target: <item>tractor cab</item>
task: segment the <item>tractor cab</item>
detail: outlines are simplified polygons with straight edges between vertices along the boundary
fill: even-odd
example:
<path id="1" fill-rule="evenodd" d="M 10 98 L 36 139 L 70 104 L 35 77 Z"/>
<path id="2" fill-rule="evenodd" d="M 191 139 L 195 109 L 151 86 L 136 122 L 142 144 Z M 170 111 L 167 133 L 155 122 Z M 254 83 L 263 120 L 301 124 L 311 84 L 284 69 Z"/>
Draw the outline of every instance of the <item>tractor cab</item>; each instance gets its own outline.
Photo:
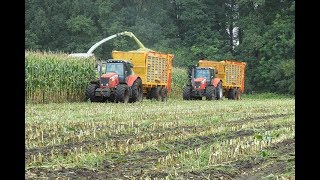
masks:
<path id="1" fill-rule="evenodd" d="M 117 76 L 119 80 L 119 83 L 125 83 L 125 80 L 127 76 L 135 74 L 134 73 L 132 69 L 133 65 L 131 62 L 125 60 L 121 60 L 109 59 L 109 60 L 102 62 L 98 65 L 98 70 L 100 78 L 103 77 L 107 77 L 111 78 L 112 77 Z"/>
<path id="2" fill-rule="evenodd" d="M 192 74 L 193 76 L 193 80 L 196 82 L 200 81 L 198 82 L 200 83 L 201 82 L 202 84 L 206 83 L 208 86 L 211 82 L 211 80 L 215 78 L 215 73 L 216 73 L 214 69 L 209 67 L 195 67 L 193 70 Z M 199 83 L 195 83 L 197 84 Z"/>
<path id="3" fill-rule="evenodd" d="M 188 74 L 189 74 L 189 79 L 188 84 L 184 87 L 183 92 L 183 99 L 186 100 L 197 99 L 201 100 L 203 96 L 204 97 L 208 100 L 212 100 L 217 98 L 220 99 L 222 95 L 216 96 L 217 88 L 219 93 L 223 90 L 219 89 L 222 85 L 218 86 L 220 80 L 218 77 L 217 79 L 215 74 L 218 74 L 218 71 L 212 67 L 200 67 L 192 66 L 194 67 L 190 67 Z"/>

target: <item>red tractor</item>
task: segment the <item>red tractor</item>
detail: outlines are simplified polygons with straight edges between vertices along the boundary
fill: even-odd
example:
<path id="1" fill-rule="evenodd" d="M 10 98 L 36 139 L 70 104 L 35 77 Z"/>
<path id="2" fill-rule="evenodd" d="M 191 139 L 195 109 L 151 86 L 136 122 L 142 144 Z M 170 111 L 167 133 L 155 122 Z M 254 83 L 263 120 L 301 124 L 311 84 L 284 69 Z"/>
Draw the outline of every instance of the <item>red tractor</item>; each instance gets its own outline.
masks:
<path id="1" fill-rule="evenodd" d="M 216 78 L 215 75 L 218 71 L 210 67 L 191 67 L 189 70 L 189 77 L 188 84 L 184 87 L 183 92 L 183 99 L 186 100 L 202 100 L 202 97 L 205 96 L 207 100 L 222 99 L 223 95 L 222 82 L 220 78 Z"/>
<path id="2" fill-rule="evenodd" d="M 99 79 L 95 80 L 96 81 L 91 81 L 85 92 L 86 98 L 91 100 L 91 102 L 121 102 L 125 103 L 130 102 L 137 102 L 142 101 L 143 97 L 143 93 L 142 82 L 141 78 L 134 74 L 133 69 L 132 71 L 133 65 L 130 61 L 122 60 L 109 59 L 109 60 L 102 62 L 98 63 Z"/>

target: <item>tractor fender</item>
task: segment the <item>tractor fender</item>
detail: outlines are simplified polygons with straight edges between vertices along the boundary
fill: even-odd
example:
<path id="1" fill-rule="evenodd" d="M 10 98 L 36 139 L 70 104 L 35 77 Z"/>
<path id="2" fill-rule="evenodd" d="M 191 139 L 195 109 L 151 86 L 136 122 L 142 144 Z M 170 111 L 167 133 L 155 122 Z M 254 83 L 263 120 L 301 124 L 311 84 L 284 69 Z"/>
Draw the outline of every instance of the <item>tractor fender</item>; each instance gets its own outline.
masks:
<path id="1" fill-rule="evenodd" d="M 131 75 L 126 78 L 126 82 L 129 87 L 131 87 L 136 79 L 141 78 L 136 75 Z"/>
<path id="2" fill-rule="evenodd" d="M 211 85 L 214 85 L 212 86 L 217 87 L 218 83 L 222 80 L 219 78 L 215 78 L 211 81 Z"/>

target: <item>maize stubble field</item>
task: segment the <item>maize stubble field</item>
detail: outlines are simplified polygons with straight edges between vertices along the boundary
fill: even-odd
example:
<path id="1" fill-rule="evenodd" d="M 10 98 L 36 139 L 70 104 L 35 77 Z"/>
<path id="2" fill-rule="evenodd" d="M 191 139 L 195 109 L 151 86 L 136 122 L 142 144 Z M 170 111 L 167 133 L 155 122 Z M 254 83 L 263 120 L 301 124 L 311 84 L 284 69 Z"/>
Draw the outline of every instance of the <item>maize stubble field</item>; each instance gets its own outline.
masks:
<path id="1" fill-rule="evenodd" d="M 25 169 L 26 179 L 156 179 L 249 179 L 247 178 L 295 179 L 295 98 L 258 98 L 245 94 L 241 100 L 237 101 L 225 99 L 217 101 L 196 100 L 184 101 L 179 98 L 171 98 L 166 102 L 161 102 L 145 99 L 140 103 L 94 103 L 86 102 L 64 103 L 34 104 L 26 104 L 25 115 Z"/>

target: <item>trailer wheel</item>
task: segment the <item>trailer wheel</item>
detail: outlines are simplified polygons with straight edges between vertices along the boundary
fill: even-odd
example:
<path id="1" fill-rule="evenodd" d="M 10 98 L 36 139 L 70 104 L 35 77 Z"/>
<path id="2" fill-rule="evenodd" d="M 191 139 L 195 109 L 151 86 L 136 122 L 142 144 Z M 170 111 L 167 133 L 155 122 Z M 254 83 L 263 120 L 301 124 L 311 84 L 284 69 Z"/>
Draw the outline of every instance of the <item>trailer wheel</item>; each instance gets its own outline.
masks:
<path id="1" fill-rule="evenodd" d="M 167 100 L 167 95 L 168 91 L 164 86 L 161 90 L 161 100 L 162 102 L 166 102 Z"/>
<path id="2" fill-rule="evenodd" d="M 236 97 L 236 89 L 233 88 L 229 90 L 228 93 L 228 99 L 230 100 L 234 100 Z"/>
<path id="3" fill-rule="evenodd" d="M 151 93 L 152 87 L 151 89 L 147 88 L 146 99 L 151 99 Z"/>
<path id="4" fill-rule="evenodd" d="M 133 84 L 132 89 L 132 97 L 131 97 L 129 102 L 137 102 L 135 101 L 141 102 L 143 98 L 143 93 L 142 82 L 140 78 L 138 78 L 138 80 L 137 78 Z"/>
<path id="5" fill-rule="evenodd" d="M 150 99 L 156 99 L 157 101 L 161 101 L 161 87 L 155 87 L 157 88 L 152 88 L 151 91 Z"/>
<path id="6" fill-rule="evenodd" d="M 95 96 L 95 90 L 100 86 L 97 84 L 89 84 L 85 92 L 86 99 L 90 99 L 91 102 L 102 102 L 102 98 L 100 97 Z"/>
<path id="7" fill-rule="evenodd" d="M 223 95 L 222 82 L 220 81 L 217 86 L 216 89 L 216 99 L 219 100 L 223 98 Z"/>
<path id="8" fill-rule="evenodd" d="M 240 100 L 241 96 L 241 92 L 240 89 L 236 89 L 235 92 L 235 98 L 236 100 Z"/>
<path id="9" fill-rule="evenodd" d="M 119 102 L 128 103 L 130 96 L 129 90 L 127 85 L 121 84 L 117 86 L 115 95 L 116 99 L 116 102 Z"/>
<path id="10" fill-rule="evenodd" d="M 185 86 L 183 90 L 183 100 L 190 100 L 191 98 L 191 86 Z"/>
<path id="11" fill-rule="evenodd" d="M 206 100 L 214 100 L 215 99 L 216 91 L 215 87 L 213 86 L 208 86 L 206 89 L 206 91 L 205 96 L 206 96 Z"/>

